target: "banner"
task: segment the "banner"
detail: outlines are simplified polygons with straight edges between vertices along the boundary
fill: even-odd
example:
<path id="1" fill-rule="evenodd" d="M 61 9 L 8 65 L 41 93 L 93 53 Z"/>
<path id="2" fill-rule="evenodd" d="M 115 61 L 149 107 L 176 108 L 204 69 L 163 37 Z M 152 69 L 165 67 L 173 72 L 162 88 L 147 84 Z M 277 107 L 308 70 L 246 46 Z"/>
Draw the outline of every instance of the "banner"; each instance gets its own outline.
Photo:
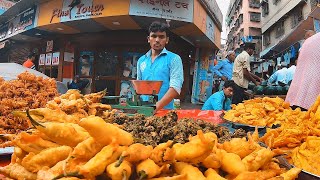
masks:
<path id="1" fill-rule="evenodd" d="M 131 0 L 130 2 L 130 6 L 129 15 L 144 16 L 145 16 L 168 19 L 173 20 L 189 22 L 193 22 L 193 0 Z"/>
<path id="2" fill-rule="evenodd" d="M 60 52 L 56 52 L 52 54 L 52 65 L 59 65 Z"/>
<path id="3" fill-rule="evenodd" d="M 52 53 L 47 53 L 46 56 L 45 65 L 51 65 L 52 59 Z"/>
<path id="4" fill-rule="evenodd" d="M 13 19 L 3 26 L 0 30 L 0 41 L 4 40 L 5 39 L 33 28 L 36 26 L 36 22 L 37 6 L 32 6 L 34 7 L 30 8 Z"/>
<path id="5" fill-rule="evenodd" d="M 215 27 L 213 26 L 215 26 L 213 21 L 207 14 L 206 23 L 206 35 L 213 43 L 214 41 L 214 31 Z"/>
<path id="6" fill-rule="evenodd" d="M 6 0 L 0 0 L 0 16 L 2 14 L 16 3 Z"/>
<path id="7" fill-rule="evenodd" d="M 92 0 L 76 0 L 78 1 L 72 0 L 63 0 L 63 4 L 62 7 L 56 8 L 52 10 L 52 12 L 50 22 L 51 24 L 55 18 L 60 18 L 60 22 L 65 22 L 72 21 L 76 20 L 89 19 L 93 17 L 100 17 L 104 12 L 105 8 L 104 4 L 98 3 L 94 3 L 94 1 Z"/>
<path id="8" fill-rule="evenodd" d="M 45 59 L 45 54 L 40 54 L 39 59 L 39 65 L 45 65 L 46 57 Z"/>

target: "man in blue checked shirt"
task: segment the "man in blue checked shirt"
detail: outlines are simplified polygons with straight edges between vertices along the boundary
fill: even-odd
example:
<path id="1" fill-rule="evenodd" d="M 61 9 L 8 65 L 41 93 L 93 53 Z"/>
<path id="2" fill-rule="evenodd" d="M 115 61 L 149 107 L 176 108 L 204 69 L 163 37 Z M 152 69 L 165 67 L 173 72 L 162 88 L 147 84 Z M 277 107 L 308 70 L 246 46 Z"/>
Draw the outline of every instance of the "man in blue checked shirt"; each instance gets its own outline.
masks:
<path id="1" fill-rule="evenodd" d="M 158 95 L 159 101 L 157 102 L 155 112 L 163 108 L 166 109 L 173 109 L 173 99 L 177 97 L 180 94 L 182 86 L 184 80 L 183 75 L 183 68 L 182 61 L 179 55 L 166 50 L 165 45 L 169 43 L 168 30 L 168 24 L 158 22 L 154 22 L 150 25 L 149 30 L 148 42 L 151 48 L 146 54 L 139 58 L 137 66 L 137 80 L 159 80 L 163 81 L 163 82 Z M 147 100 L 144 97 L 143 100 Z"/>
<path id="2" fill-rule="evenodd" d="M 229 80 L 224 83 L 224 85 L 223 90 L 217 92 L 210 96 L 208 100 L 205 103 L 202 108 L 202 110 L 213 110 L 217 111 L 226 110 L 230 110 L 231 108 L 231 100 L 230 98 L 232 97 L 234 88 L 235 88 L 235 84 L 234 81 L 230 80 Z"/>
<path id="3" fill-rule="evenodd" d="M 233 67 L 234 62 L 236 55 L 234 51 L 229 51 L 227 54 L 227 58 L 219 62 L 218 63 L 217 65 L 213 67 L 213 71 L 217 76 L 221 78 L 222 81 L 221 82 L 219 88 L 219 90 L 222 90 L 223 86 L 225 81 L 230 80 L 232 79 Z"/>

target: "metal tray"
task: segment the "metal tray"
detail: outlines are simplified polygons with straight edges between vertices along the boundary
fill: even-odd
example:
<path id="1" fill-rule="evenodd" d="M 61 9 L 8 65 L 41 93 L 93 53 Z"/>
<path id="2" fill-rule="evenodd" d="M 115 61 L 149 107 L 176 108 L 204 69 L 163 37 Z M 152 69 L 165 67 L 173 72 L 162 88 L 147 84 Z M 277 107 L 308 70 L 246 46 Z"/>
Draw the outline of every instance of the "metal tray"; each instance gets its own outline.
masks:
<path id="1" fill-rule="evenodd" d="M 266 126 L 256 126 L 246 124 L 238 123 L 234 122 L 224 118 L 224 114 L 225 115 L 223 112 L 220 116 L 220 118 L 226 122 L 231 124 L 232 126 L 232 128 L 239 129 L 237 128 L 241 128 L 247 131 L 247 130 L 250 131 L 254 131 L 256 127 L 258 128 L 258 131 L 265 130 L 266 130 Z"/>

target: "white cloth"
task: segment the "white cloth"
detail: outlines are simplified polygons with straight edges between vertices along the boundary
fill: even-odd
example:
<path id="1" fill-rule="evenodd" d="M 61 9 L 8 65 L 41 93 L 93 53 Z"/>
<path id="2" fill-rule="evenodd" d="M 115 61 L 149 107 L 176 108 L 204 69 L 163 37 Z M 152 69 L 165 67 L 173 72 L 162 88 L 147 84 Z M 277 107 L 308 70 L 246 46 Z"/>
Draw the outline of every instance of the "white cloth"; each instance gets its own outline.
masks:
<path id="1" fill-rule="evenodd" d="M 276 86 L 277 84 L 278 86 L 279 82 L 286 84 L 287 84 L 288 80 L 287 82 L 287 70 L 289 69 L 285 68 L 283 68 L 277 71 L 269 78 L 268 83 L 269 84 L 271 84 L 275 82 Z"/>
<path id="2" fill-rule="evenodd" d="M 293 80 L 294 75 L 296 68 L 295 64 L 294 66 L 293 64 L 291 67 L 287 69 L 287 83 L 291 81 L 292 80 Z"/>

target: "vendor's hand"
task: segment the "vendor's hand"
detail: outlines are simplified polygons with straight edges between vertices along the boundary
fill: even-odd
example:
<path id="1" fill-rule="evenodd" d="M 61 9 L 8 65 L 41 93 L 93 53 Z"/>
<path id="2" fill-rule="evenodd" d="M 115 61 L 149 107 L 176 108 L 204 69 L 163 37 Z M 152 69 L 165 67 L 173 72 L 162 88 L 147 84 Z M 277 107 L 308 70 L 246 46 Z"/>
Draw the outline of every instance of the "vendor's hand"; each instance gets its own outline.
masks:
<path id="1" fill-rule="evenodd" d="M 262 78 L 258 78 L 257 81 L 261 83 L 262 82 Z"/>
<path id="2" fill-rule="evenodd" d="M 223 76 L 220 78 L 224 81 L 227 81 L 227 78 L 224 76 Z"/>
<path id="3" fill-rule="evenodd" d="M 261 82 L 257 81 L 254 82 L 256 86 L 257 86 L 261 84 Z"/>

